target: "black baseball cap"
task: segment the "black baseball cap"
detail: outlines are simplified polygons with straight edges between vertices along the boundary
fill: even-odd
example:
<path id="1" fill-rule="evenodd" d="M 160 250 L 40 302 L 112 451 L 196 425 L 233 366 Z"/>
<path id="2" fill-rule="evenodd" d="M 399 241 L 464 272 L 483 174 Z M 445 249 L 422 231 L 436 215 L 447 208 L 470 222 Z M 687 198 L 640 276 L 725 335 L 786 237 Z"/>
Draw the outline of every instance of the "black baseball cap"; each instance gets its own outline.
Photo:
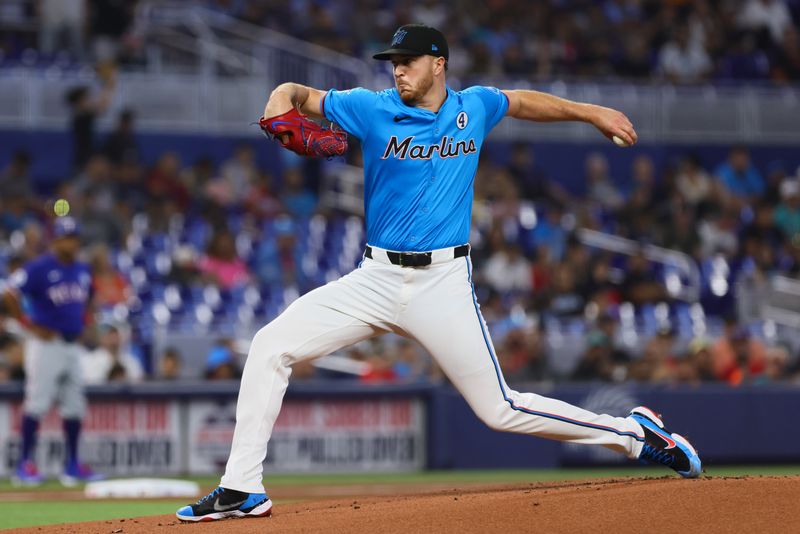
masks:
<path id="1" fill-rule="evenodd" d="M 449 50 L 445 36 L 438 30 L 432 27 L 421 24 L 409 24 L 400 27 L 394 34 L 389 48 L 373 56 L 374 59 L 383 60 L 390 60 L 392 55 L 429 55 L 449 59 Z"/>

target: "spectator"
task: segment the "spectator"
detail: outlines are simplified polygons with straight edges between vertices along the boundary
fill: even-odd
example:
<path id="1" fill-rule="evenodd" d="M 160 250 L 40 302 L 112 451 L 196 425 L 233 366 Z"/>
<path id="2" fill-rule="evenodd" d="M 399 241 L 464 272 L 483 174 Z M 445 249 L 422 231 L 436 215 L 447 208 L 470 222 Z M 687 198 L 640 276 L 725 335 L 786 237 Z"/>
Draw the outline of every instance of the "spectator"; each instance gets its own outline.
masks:
<path id="1" fill-rule="evenodd" d="M 772 79 L 782 83 L 800 80 L 800 32 L 797 28 L 789 27 L 784 33 L 781 45 L 778 49 L 773 51 L 772 64 Z"/>
<path id="2" fill-rule="evenodd" d="M 218 340 L 208 353 L 206 360 L 204 377 L 208 380 L 227 380 L 238 379 L 241 375 L 241 371 L 236 360 L 235 352 L 232 339 L 223 338 Z"/>
<path id="3" fill-rule="evenodd" d="M 595 258 L 591 265 L 589 275 L 581 287 L 580 291 L 583 297 L 586 301 L 595 303 L 600 310 L 605 310 L 618 305 L 621 301 L 621 294 L 618 276 L 614 275 L 612 271 L 611 258 L 608 254 L 603 254 Z"/>
<path id="4" fill-rule="evenodd" d="M 134 126 L 135 114 L 133 110 L 129 109 L 124 109 L 119 115 L 117 124 L 115 128 L 106 139 L 103 151 L 110 161 L 117 165 L 124 163 L 138 163 L 140 160 L 140 150 L 134 132 Z"/>
<path id="5" fill-rule="evenodd" d="M 228 289 L 245 284 L 251 279 L 248 268 L 244 261 L 237 256 L 235 241 L 232 234 L 227 231 L 218 231 L 212 237 L 207 248 L 205 256 L 199 261 L 199 271 L 208 282 L 213 283 L 221 288 Z"/>
<path id="6" fill-rule="evenodd" d="M 716 210 L 708 215 L 699 225 L 698 232 L 700 239 L 701 255 L 706 258 L 716 254 L 722 254 L 732 258 L 736 253 L 738 249 L 737 222 L 736 210 L 730 209 L 725 210 Z"/>
<path id="7" fill-rule="evenodd" d="M 745 203 L 752 203 L 764 192 L 765 184 L 761 175 L 751 161 L 749 151 L 744 146 L 736 146 L 730 151 L 728 159 L 717 167 L 714 173 L 716 179 L 723 187 L 724 193 L 728 195 L 730 201 L 734 201 L 733 206 L 738 207 Z"/>
<path id="8" fill-rule="evenodd" d="M 172 205 L 180 212 L 186 212 L 190 205 L 190 193 L 180 173 L 180 160 L 177 154 L 170 152 L 165 152 L 160 156 L 148 175 L 145 182 L 145 189 L 151 203 L 157 206 Z"/>
<path id="9" fill-rule="evenodd" d="M 590 201 L 594 201 L 606 210 L 613 213 L 620 209 L 624 205 L 625 199 L 618 189 L 610 179 L 608 168 L 608 161 L 606 157 L 600 153 L 596 152 L 589 155 L 586 160 L 586 182 L 588 185 L 588 197 Z"/>
<path id="10" fill-rule="evenodd" d="M 713 193 L 711 178 L 703 168 L 697 156 L 691 155 L 684 158 L 681 163 L 679 172 L 676 181 L 676 187 L 682 198 L 691 206 L 696 209 L 701 207 L 705 203 L 711 200 Z"/>
<path id="11" fill-rule="evenodd" d="M 554 204 L 563 206 L 569 203 L 570 196 L 562 187 L 550 180 L 545 171 L 536 165 L 535 155 L 528 143 L 517 142 L 513 145 L 511 159 L 508 165 L 508 170 L 515 182 L 519 187 L 522 198 L 544 204 Z"/>
<path id="12" fill-rule="evenodd" d="M 505 378 L 510 382 L 517 383 L 531 381 L 540 381 L 548 378 L 547 358 L 541 334 L 537 326 L 533 325 L 526 328 L 515 327 L 508 331 L 502 340 L 497 351 Z"/>
<path id="13" fill-rule="evenodd" d="M 196 285 L 200 280 L 201 276 L 197 261 L 198 253 L 191 245 L 184 244 L 175 247 L 173 251 L 170 272 L 167 278 L 170 282 L 179 284 L 184 287 Z"/>
<path id="14" fill-rule="evenodd" d="M 631 374 L 640 379 L 655 383 L 670 382 L 674 381 L 676 377 L 679 358 L 676 351 L 676 339 L 675 332 L 670 326 L 661 326 L 655 335 L 645 343 L 642 357 L 636 361 L 633 367 L 644 366 L 640 372 L 632 367 Z"/>
<path id="15" fill-rule="evenodd" d="M 130 285 L 124 276 L 112 266 L 109 258 L 110 252 L 109 248 L 103 243 L 96 243 L 90 251 L 90 263 L 92 274 L 92 285 L 93 305 L 98 309 L 108 308 L 120 304 L 126 304 L 132 295 Z"/>
<path id="16" fill-rule="evenodd" d="M 17 231 L 23 230 L 28 224 L 36 222 L 35 214 L 29 208 L 29 202 L 25 197 L 13 196 L 9 196 L 1 199 L 2 203 L 2 208 L 0 211 L 0 233 L 8 236 Z"/>
<path id="17" fill-rule="evenodd" d="M 14 151 L 10 162 L 0 175 L 0 203 L 4 199 L 11 197 L 22 199 L 29 202 L 33 200 L 32 181 L 30 170 L 32 158 L 29 152 L 23 149 L 19 149 Z"/>
<path id="18" fill-rule="evenodd" d="M 781 202 L 774 211 L 774 222 L 788 241 L 795 242 L 800 242 L 800 176 L 793 179 L 786 179 L 781 185 Z"/>
<path id="19" fill-rule="evenodd" d="M 739 27 L 748 30 L 767 30 L 774 44 L 780 43 L 787 28 L 789 28 L 792 24 L 791 14 L 784 0 L 747 0 L 739 12 L 737 20 Z"/>
<path id="20" fill-rule="evenodd" d="M 287 170 L 284 175 L 284 188 L 281 195 L 282 202 L 289 214 L 298 219 L 308 219 L 313 215 L 317 207 L 317 198 L 305 185 L 304 177 L 299 168 L 294 167 Z"/>
<path id="21" fill-rule="evenodd" d="M 372 338 L 367 342 L 368 348 L 368 352 L 366 355 L 367 371 L 360 376 L 360 381 L 366 383 L 373 383 L 394 382 L 398 378 L 395 372 L 395 365 L 390 354 L 386 351 L 386 346 L 383 340 L 376 338 Z"/>
<path id="22" fill-rule="evenodd" d="M 558 265 L 554 274 L 551 289 L 548 293 L 549 301 L 546 305 L 547 312 L 559 317 L 577 317 L 583 315 L 586 302 L 578 290 L 575 273 L 571 265 L 565 262 Z"/>
<path id="23" fill-rule="evenodd" d="M 117 185 L 113 177 L 114 170 L 109 159 L 104 154 L 96 153 L 90 156 L 84 167 L 71 184 L 73 194 L 80 195 L 90 191 L 93 199 L 93 208 L 99 211 L 108 211 L 113 209 L 115 200 L 118 194 Z"/>
<path id="24" fill-rule="evenodd" d="M 659 69 L 664 77 L 672 83 L 689 84 L 703 82 L 709 77 L 712 69 L 712 63 L 705 49 L 699 44 L 690 42 L 688 29 L 684 24 L 674 29 L 672 39 L 663 46 L 659 53 Z"/>
<path id="25" fill-rule="evenodd" d="M 259 221 L 277 216 L 283 210 L 283 206 L 274 190 L 272 174 L 264 170 L 259 170 L 254 181 L 245 197 L 245 209 Z"/>
<path id="26" fill-rule="evenodd" d="M 121 216 L 125 212 L 121 210 L 125 203 L 107 203 L 102 190 L 92 187 L 83 191 L 78 203 L 79 213 L 79 220 L 82 228 L 81 237 L 82 244 L 106 243 L 113 247 L 117 247 L 121 244 L 124 234 L 123 221 Z"/>
<path id="27" fill-rule="evenodd" d="M 766 370 L 766 350 L 762 342 L 752 337 L 747 328 L 741 325 L 734 319 L 727 319 L 724 334 L 713 346 L 712 353 L 714 374 L 718 380 L 724 381 L 733 386 L 751 382 Z"/>
<path id="28" fill-rule="evenodd" d="M 99 330 L 99 347 L 92 351 L 84 353 L 81 359 L 81 365 L 84 382 L 88 385 L 115 382 L 136 383 L 141 381 L 144 377 L 144 371 L 138 358 L 123 347 L 122 337 L 118 328 L 112 325 L 100 325 Z"/>
<path id="29" fill-rule="evenodd" d="M 71 130 L 73 142 L 73 169 L 77 171 L 82 169 L 94 151 L 95 145 L 95 121 L 97 117 L 105 112 L 110 105 L 113 97 L 115 86 L 115 76 L 113 71 L 108 77 L 102 80 L 102 87 L 100 92 L 96 97 L 92 96 L 88 86 L 77 86 L 68 90 L 65 95 L 66 102 L 70 108 L 71 120 Z"/>
<path id="30" fill-rule="evenodd" d="M 119 59 L 123 39 L 132 24 L 137 1 L 123 0 L 91 0 L 91 17 L 90 21 L 91 31 L 94 38 L 94 56 L 101 61 L 115 60 Z"/>
<path id="31" fill-rule="evenodd" d="M 562 225 L 562 221 L 565 215 L 565 211 L 556 205 L 551 205 L 539 211 L 539 218 L 535 227 L 529 232 L 530 238 L 538 247 L 546 249 L 553 259 L 560 260 L 563 258 L 567 239 L 567 232 Z"/>
<path id="32" fill-rule="evenodd" d="M 39 49 L 44 54 L 51 55 L 60 50 L 66 49 L 75 60 L 83 60 L 85 55 L 84 36 L 84 28 L 88 14 L 88 0 L 42 0 L 38 3 L 39 19 Z"/>
<path id="33" fill-rule="evenodd" d="M 305 281 L 301 267 L 302 260 L 298 255 L 296 239 L 296 224 L 287 216 L 281 216 L 276 219 L 274 224 L 275 232 L 275 239 L 263 239 L 257 250 L 257 261 L 256 272 L 261 283 L 268 286 L 280 285 L 286 287 L 297 286 Z"/>
<path id="34" fill-rule="evenodd" d="M 621 289 L 623 300 L 638 305 L 649 303 L 653 303 L 665 300 L 667 297 L 666 291 L 662 282 L 658 278 L 654 272 L 650 263 L 642 251 L 638 251 L 637 253 L 628 257 L 626 265 L 624 277 L 621 284 Z"/>
<path id="35" fill-rule="evenodd" d="M 696 384 L 715 381 L 716 379 L 713 368 L 713 362 L 711 350 L 712 346 L 710 341 L 701 337 L 697 337 L 689 343 L 688 349 L 686 357 L 678 362 L 678 367 L 676 371 L 676 378 L 681 382 Z"/>
<path id="36" fill-rule="evenodd" d="M 255 164 L 255 155 L 252 145 L 243 143 L 236 147 L 233 158 L 229 159 L 222 164 L 220 177 L 208 184 L 208 194 L 220 205 L 225 207 L 238 206 L 245 201 L 247 194 L 256 183 L 259 171 Z"/>
<path id="37" fill-rule="evenodd" d="M 571 376 L 571 379 L 577 381 L 590 381 L 594 380 L 607 381 L 612 381 L 614 377 L 615 366 L 612 357 L 612 349 L 611 340 L 602 331 L 596 330 L 589 333 L 586 340 L 586 349 Z"/>
<path id="38" fill-rule="evenodd" d="M 755 34 L 749 32 L 740 35 L 733 45 L 727 51 L 725 55 L 720 61 L 718 72 L 720 78 L 739 80 L 755 80 L 766 79 L 770 73 L 769 59 L 763 48 L 758 47 Z"/>
<path id="39" fill-rule="evenodd" d="M 747 256 L 755 256 L 755 249 L 763 243 L 774 250 L 778 250 L 783 243 L 785 237 L 776 222 L 775 215 L 776 211 L 771 204 L 764 202 L 759 202 L 754 208 L 754 214 L 752 220 L 741 228 L 739 239 L 743 253 Z M 798 212 L 798 221 L 800 224 L 800 212 Z M 797 230 L 800 231 L 800 225 Z"/>
<path id="40" fill-rule="evenodd" d="M 159 361 L 159 367 L 158 378 L 171 381 L 179 379 L 181 375 L 181 357 L 179 351 L 173 347 L 167 347 Z"/>
<path id="41" fill-rule="evenodd" d="M 505 243 L 501 250 L 494 253 L 486 263 L 483 270 L 486 281 L 493 289 L 501 293 L 505 293 L 517 291 L 526 291 L 530 289 L 532 280 L 530 263 L 522 256 L 519 246 Z"/>
<path id="42" fill-rule="evenodd" d="M 427 366 L 416 344 L 406 339 L 401 339 L 396 346 L 396 356 L 393 361 L 392 370 L 394 376 L 398 381 L 407 383 L 425 381 L 427 374 Z"/>

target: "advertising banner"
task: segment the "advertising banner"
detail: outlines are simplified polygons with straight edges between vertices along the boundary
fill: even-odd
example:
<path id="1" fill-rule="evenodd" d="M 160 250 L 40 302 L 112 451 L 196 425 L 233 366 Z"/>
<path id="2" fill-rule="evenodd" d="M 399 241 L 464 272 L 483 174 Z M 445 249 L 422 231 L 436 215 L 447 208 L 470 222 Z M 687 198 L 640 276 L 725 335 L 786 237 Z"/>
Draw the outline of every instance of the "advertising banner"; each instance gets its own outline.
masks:
<path id="1" fill-rule="evenodd" d="M 107 476 L 160 473 L 171 474 L 178 473 L 181 467 L 180 456 L 182 448 L 179 411 L 180 407 L 178 401 L 154 400 L 150 401 L 94 401 L 90 403 L 84 420 L 80 451 L 81 460 Z M 55 408 L 41 422 L 36 458 L 39 471 L 46 476 L 56 476 L 62 472 L 64 458 L 64 444 L 61 418 Z M 0 477 L 7 476 L 13 472 L 19 456 L 20 440 L 21 404 L 17 402 L 0 402 Z"/>
<path id="2" fill-rule="evenodd" d="M 288 400 L 284 403 L 270 440 L 265 470 L 272 472 L 304 472 L 405 471 L 422 469 L 425 464 L 425 418 L 423 401 L 417 398 L 378 398 L 359 400 L 328 399 L 324 400 Z M 223 471 L 229 453 L 235 422 L 235 401 L 192 401 L 189 406 L 189 469 L 192 474 L 218 473 Z"/>

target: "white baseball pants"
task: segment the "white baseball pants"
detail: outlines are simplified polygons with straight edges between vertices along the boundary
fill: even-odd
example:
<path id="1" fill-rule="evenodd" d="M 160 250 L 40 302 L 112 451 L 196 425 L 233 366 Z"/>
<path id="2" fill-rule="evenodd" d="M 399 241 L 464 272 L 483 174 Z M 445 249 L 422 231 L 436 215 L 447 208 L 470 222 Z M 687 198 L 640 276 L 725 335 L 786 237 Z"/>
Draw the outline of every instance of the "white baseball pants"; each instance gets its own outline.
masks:
<path id="1" fill-rule="evenodd" d="M 432 265 L 420 268 L 399 267 L 390 263 L 384 250 L 373 247 L 373 259 L 365 258 L 360 267 L 342 278 L 310 292 L 294 301 L 281 315 L 258 331 L 251 344 L 240 387 L 232 447 L 221 486 L 251 493 L 262 492 L 262 464 L 294 363 L 322 356 L 359 341 L 390 331 L 415 339 L 431 354 L 480 419 L 493 429 L 577 443 L 602 445 L 637 459 L 643 444 L 643 430 L 633 419 L 596 414 L 561 401 L 510 389 L 504 379 L 472 287 L 470 261 L 468 257 L 453 259 L 453 248 L 434 251 Z"/>
<path id="2" fill-rule="evenodd" d="M 81 355 L 84 349 L 80 344 L 59 339 L 47 340 L 31 335 L 26 341 L 24 366 L 26 375 L 25 388 L 24 413 L 40 419 L 45 416 L 54 402 L 58 402 L 62 418 L 79 419 L 83 417 L 87 407 L 81 372 Z"/>

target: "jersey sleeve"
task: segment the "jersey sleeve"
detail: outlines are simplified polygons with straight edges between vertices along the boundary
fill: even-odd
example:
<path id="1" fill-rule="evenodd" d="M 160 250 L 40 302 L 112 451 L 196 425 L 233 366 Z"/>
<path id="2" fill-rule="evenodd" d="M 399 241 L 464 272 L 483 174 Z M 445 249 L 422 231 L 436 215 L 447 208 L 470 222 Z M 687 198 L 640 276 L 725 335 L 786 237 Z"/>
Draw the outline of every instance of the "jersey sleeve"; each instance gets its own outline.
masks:
<path id="1" fill-rule="evenodd" d="M 485 111 L 485 136 L 504 118 L 508 109 L 509 101 L 505 94 L 495 87 L 481 86 L 473 86 L 464 91 L 466 93 L 471 93 L 478 96 L 484 107 Z"/>
<path id="2" fill-rule="evenodd" d="M 337 124 L 343 129 L 354 136 L 362 140 L 366 134 L 369 118 L 373 116 L 374 107 L 377 101 L 377 94 L 364 88 L 356 88 L 348 90 L 340 91 L 331 88 L 322 99 L 322 111 L 326 118 Z"/>

